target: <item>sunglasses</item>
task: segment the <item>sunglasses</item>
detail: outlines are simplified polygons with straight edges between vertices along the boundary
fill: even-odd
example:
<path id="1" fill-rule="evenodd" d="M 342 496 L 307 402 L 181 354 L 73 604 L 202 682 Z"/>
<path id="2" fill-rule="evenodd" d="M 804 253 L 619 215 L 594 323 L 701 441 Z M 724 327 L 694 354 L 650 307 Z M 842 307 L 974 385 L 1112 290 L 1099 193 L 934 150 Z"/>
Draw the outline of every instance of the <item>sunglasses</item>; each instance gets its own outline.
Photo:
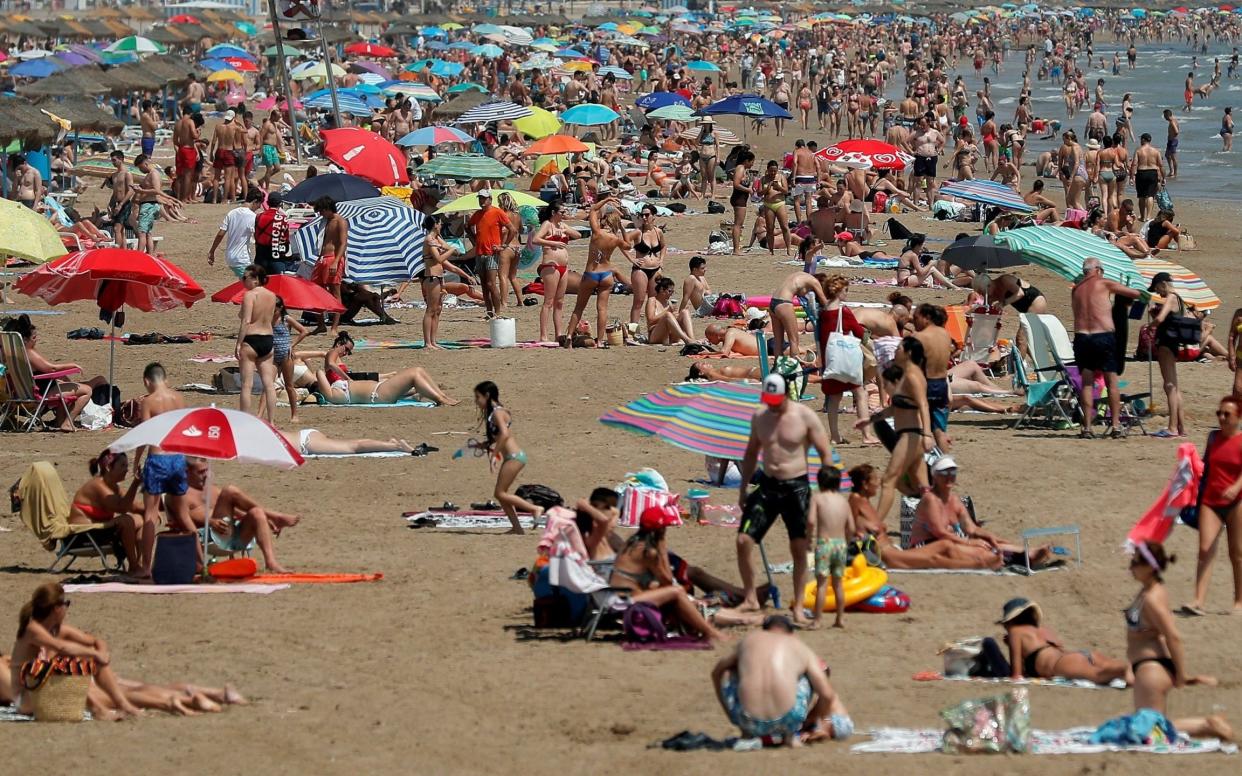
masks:
<path id="1" fill-rule="evenodd" d="M 1219 410 L 1215 413 L 1217 417 L 1228 417 L 1237 414 L 1231 411 Z"/>
<path id="2" fill-rule="evenodd" d="M 65 608 L 69 608 L 71 605 L 71 601 L 68 599 L 62 599 L 54 604 L 54 607 L 59 607 L 63 606 Z"/>
<path id="3" fill-rule="evenodd" d="M 934 474 L 947 477 L 956 478 L 958 474 L 958 470 L 955 468 L 951 469 L 946 469 L 935 472 Z"/>

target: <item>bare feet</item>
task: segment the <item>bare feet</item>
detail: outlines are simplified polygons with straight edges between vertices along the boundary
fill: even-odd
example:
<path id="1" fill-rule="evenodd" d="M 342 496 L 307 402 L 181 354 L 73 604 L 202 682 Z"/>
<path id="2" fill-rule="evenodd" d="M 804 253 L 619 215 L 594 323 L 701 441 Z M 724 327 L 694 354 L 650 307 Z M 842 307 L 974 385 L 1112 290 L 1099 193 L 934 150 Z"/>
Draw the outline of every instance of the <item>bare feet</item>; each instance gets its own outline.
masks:
<path id="1" fill-rule="evenodd" d="M 839 629 L 844 629 L 845 627 L 843 620 L 839 618 L 837 618 L 832 627 Z"/>
<path id="2" fill-rule="evenodd" d="M 811 630 L 818 630 L 823 628 L 823 622 L 821 617 L 813 617 L 809 625 L 806 626 L 806 629 Z"/>
<path id="3" fill-rule="evenodd" d="M 1214 677 L 1210 675 L 1197 675 L 1187 679 L 1187 685 L 1193 685 L 1211 687 L 1216 687 L 1218 684 L 1218 680 Z"/>
<path id="4" fill-rule="evenodd" d="M 1209 715 L 1205 720 L 1209 729 L 1221 740 L 1225 742 L 1230 742 L 1234 740 L 1234 731 L 1227 721 L 1221 715 Z"/>
<path id="5" fill-rule="evenodd" d="M 178 697 L 173 697 L 169 703 L 169 707 L 165 709 L 168 713 L 183 716 L 198 716 L 199 712 L 196 711 L 187 706 L 182 698 Z"/>
<path id="6" fill-rule="evenodd" d="M 444 348 L 434 343 L 424 344 L 424 349 L 429 350 L 438 350 L 436 351 L 444 350 Z"/>
<path id="7" fill-rule="evenodd" d="M 398 449 L 407 453 L 412 453 L 415 448 L 409 444 L 405 439 L 395 439 L 395 438 L 388 441 L 398 446 Z"/>
<path id="8" fill-rule="evenodd" d="M 249 701 L 243 696 L 231 685 L 226 684 L 224 690 L 224 698 L 226 704 L 233 705 L 248 705 Z"/>
<path id="9" fill-rule="evenodd" d="M 285 567 L 274 561 L 265 564 L 267 572 L 273 574 L 288 574 L 292 572 Z"/>
<path id="10" fill-rule="evenodd" d="M 191 703 L 194 708 L 199 711 L 213 713 L 222 711 L 223 707 L 205 696 L 201 694 L 193 694 Z"/>

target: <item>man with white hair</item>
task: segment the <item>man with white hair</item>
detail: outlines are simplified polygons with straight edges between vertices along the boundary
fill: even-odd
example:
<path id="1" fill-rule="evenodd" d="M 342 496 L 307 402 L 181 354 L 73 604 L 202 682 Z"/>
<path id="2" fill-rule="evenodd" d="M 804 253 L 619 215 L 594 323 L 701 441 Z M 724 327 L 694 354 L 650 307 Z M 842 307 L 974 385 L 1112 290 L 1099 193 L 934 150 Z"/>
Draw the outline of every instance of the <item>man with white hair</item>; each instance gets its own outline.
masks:
<path id="1" fill-rule="evenodd" d="M 1071 296 L 1075 333 L 1073 344 L 1074 357 L 1081 374 L 1080 408 L 1084 416 L 1081 434 L 1081 438 L 1094 438 L 1092 430 L 1094 381 L 1096 374 L 1102 372 L 1107 386 L 1111 421 L 1110 437 L 1118 438 L 1124 435 L 1120 427 L 1120 397 L 1117 378 L 1125 343 L 1117 343 L 1111 295 L 1135 300 L 1145 295 L 1141 292 L 1105 278 L 1099 258 L 1089 257 L 1084 260 L 1082 277 L 1073 287 Z"/>

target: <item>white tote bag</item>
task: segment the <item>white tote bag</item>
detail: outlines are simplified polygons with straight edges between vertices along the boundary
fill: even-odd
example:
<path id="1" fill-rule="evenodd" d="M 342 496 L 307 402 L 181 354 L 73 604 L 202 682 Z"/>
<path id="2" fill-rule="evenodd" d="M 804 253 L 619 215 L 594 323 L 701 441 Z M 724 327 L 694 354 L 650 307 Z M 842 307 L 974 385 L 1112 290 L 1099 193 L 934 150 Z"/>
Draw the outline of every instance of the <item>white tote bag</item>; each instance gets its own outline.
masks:
<path id="1" fill-rule="evenodd" d="M 839 308 L 836 332 L 830 332 L 825 345 L 824 365 L 822 375 L 822 380 L 831 380 L 852 385 L 861 385 L 863 381 L 863 354 L 860 340 L 851 334 L 843 333 L 842 325 L 844 308 Z"/>

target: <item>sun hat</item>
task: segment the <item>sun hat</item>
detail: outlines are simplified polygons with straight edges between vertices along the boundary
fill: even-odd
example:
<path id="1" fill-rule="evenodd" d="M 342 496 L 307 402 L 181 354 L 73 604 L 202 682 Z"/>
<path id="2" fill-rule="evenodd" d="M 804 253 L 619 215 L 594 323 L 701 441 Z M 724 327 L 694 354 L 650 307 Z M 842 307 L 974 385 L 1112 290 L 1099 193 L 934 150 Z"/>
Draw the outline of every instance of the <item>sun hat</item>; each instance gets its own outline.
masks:
<path id="1" fill-rule="evenodd" d="M 1163 271 L 1155 274 L 1151 280 L 1148 291 L 1153 293 L 1157 285 L 1163 282 L 1172 282 L 1172 275 L 1168 272 Z"/>
<path id="2" fill-rule="evenodd" d="M 940 474 L 951 470 L 956 471 L 958 467 L 955 460 L 950 456 L 941 456 L 932 466 L 931 470 L 933 474 Z"/>
<path id="3" fill-rule="evenodd" d="M 700 123 L 703 125 L 712 124 L 713 126 L 716 122 L 711 116 L 707 116 L 702 119 Z"/>
<path id="4" fill-rule="evenodd" d="M 785 379 L 781 375 L 775 374 L 770 374 L 763 380 L 762 387 L 761 400 L 766 404 L 770 406 L 779 406 L 786 398 L 786 392 L 787 388 Z"/>
<path id="5" fill-rule="evenodd" d="M 1090 138 L 1087 143 L 1086 146 L 1088 150 L 1100 150 L 1100 143 L 1098 139 L 1094 138 Z"/>
<path id="6" fill-rule="evenodd" d="M 1002 618 L 995 623 L 1001 625 L 1005 624 L 1015 619 L 1028 610 L 1033 609 L 1035 614 L 1035 624 L 1038 625 L 1042 620 L 1042 612 L 1039 605 L 1025 598 L 1018 597 L 1009 600 L 1003 606 Z"/>
<path id="7" fill-rule="evenodd" d="M 649 506 L 641 513 L 639 525 L 642 530 L 653 530 L 678 524 L 677 507 L 666 505 L 664 506 Z"/>
<path id="8" fill-rule="evenodd" d="M 477 192 L 477 196 L 480 198 L 492 198 L 492 191 L 489 189 L 483 189 Z"/>
<path id="9" fill-rule="evenodd" d="M 748 322 L 764 318 L 766 317 L 766 312 L 756 307 L 752 306 L 745 309 L 745 317 Z"/>

